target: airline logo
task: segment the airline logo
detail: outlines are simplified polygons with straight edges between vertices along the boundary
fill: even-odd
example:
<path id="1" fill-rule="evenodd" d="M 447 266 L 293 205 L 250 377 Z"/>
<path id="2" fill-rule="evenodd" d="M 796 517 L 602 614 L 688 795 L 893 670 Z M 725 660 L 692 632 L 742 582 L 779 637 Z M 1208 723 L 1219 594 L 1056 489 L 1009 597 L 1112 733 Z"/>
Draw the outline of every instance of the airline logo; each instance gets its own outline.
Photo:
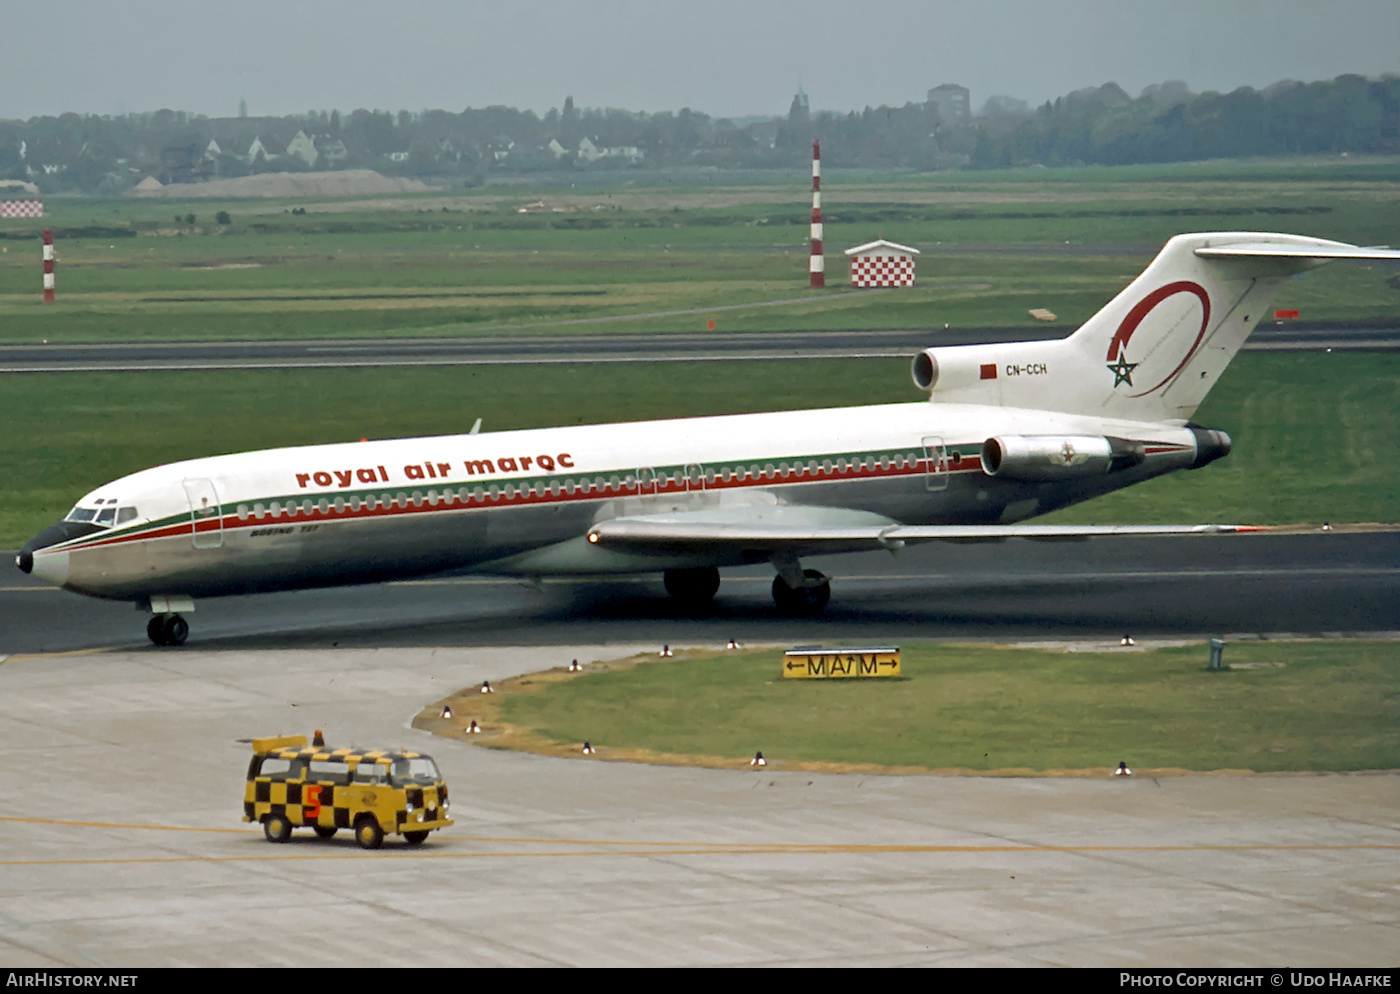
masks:
<path id="1" fill-rule="evenodd" d="M 1211 306 L 1208 292 L 1196 282 L 1179 281 L 1159 287 L 1136 304 L 1120 324 L 1109 343 L 1106 357 L 1108 370 L 1114 374 L 1114 390 L 1121 386 L 1134 387 L 1133 374 L 1143 362 L 1129 362 L 1127 356 L 1129 343 L 1134 334 L 1154 310 L 1167 301 L 1183 294 L 1192 296 L 1200 303 L 1200 326 L 1184 356 L 1154 385 L 1129 396 L 1142 397 L 1163 389 L 1178 377 L 1199 349 L 1209 325 Z M 1173 301 L 1175 314 L 1162 314 L 1159 320 L 1148 325 L 1157 327 L 1157 341 L 1138 344 L 1139 354 L 1155 355 L 1155 346 L 1172 336 L 1180 323 L 1188 318 L 1192 301 Z M 1163 368 L 1161 361 L 1154 358 L 1151 366 Z M 1165 362 L 1170 362 L 1173 356 L 1168 355 Z"/>
<path id="2" fill-rule="evenodd" d="M 446 479 L 456 475 L 468 476 L 526 472 L 534 468 L 538 471 L 551 472 L 558 467 L 572 469 L 575 465 L 573 456 L 568 452 L 555 455 L 543 454 L 532 456 L 507 456 L 494 459 L 472 459 L 463 461 L 459 471 L 451 461 L 428 461 L 403 466 L 401 480 Z M 300 489 L 323 489 L 335 486 L 345 490 L 357 484 L 375 485 L 394 481 L 383 465 L 366 467 L 295 472 L 295 478 Z"/>

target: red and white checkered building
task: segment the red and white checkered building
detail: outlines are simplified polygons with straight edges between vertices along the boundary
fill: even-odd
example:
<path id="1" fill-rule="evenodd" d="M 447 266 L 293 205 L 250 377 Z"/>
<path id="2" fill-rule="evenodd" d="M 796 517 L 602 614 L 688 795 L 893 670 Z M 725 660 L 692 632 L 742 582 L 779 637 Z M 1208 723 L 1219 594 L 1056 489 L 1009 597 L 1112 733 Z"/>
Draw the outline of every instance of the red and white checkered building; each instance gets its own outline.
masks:
<path id="1" fill-rule="evenodd" d="M 913 286 L 915 282 L 915 258 L 920 252 L 916 249 L 881 239 L 846 250 L 845 254 L 850 257 L 851 285 L 855 287 L 882 287 Z"/>
<path id="2" fill-rule="evenodd" d="M 0 200 L 0 218 L 44 217 L 43 201 L 34 200 Z"/>

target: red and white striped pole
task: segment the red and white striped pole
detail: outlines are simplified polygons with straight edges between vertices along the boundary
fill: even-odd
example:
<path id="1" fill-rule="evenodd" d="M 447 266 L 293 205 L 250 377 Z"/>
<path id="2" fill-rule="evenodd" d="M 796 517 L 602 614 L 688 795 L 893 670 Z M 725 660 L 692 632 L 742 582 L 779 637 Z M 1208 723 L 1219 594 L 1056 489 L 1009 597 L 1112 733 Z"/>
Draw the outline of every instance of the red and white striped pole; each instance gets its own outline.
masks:
<path id="1" fill-rule="evenodd" d="M 809 265 L 810 277 L 809 288 L 824 288 L 824 258 L 822 245 L 823 233 L 820 198 L 820 161 L 819 140 L 813 140 L 812 188 L 813 204 L 811 218 L 810 241 L 810 260 Z"/>
<path id="2" fill-rule="evenodd" d="M 43 303 L 53 303 L 55 298 L 54 256 L 53 237 L 51 229 L 45 228 L 43 234 Z"/>

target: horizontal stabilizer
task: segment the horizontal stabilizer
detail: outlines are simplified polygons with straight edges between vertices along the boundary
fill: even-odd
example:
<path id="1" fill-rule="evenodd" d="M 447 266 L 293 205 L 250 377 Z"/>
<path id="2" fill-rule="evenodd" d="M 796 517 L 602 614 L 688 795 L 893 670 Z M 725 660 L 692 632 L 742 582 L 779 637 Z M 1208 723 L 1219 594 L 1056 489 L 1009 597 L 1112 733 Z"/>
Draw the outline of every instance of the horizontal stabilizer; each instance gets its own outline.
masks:
<path id="1" fill-rule="evenodd" d="M 1205 258 L 1307 259 L 1328 260 L 1338 259 L 1373 260 L 1400 260 L 1400 250 L 1380 246 L 1366 247 L 1347 244 L 1318 242 L 1313 244 L 1262 242 L 1245 242 L 1212 247 L 1202 247 L 1195 249 L 1195 255 Z"/>

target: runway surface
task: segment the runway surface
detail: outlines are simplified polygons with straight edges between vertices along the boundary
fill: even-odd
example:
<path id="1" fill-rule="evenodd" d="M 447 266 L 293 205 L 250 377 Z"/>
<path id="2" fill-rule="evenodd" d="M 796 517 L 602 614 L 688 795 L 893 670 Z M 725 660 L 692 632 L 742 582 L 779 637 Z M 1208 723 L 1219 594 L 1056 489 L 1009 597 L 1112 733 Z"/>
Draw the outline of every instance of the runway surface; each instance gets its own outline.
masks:
<path id="1" fill-rule="evenodd" d="M 769 567 L 727 570 L 713 609 L 697 616 L 679 609 L 664 592 L 659 577 L 546 582 L 538 589 L 513 580 L 463 577 L 198 601 L 187 649 L 434 647 L 625 642 L 834 641 L 851 639 L 1097 637 L 1109 635 L 1223 635 L 1362 633 L 1400 629 L 1400 531 L 1333 533 L 1108 538 L 1072 543 L 1009 542 L 969 545 L 938 543 L 905 550 L 810 559 L 810 563 L 833 577 L 833 600 L 819 620 L 776 616 L 769 591 L 773 573 Z M 0 573 L 0 655 L 108 648 L 164 652 L 146 644 L 145 617 L 127 603 L 99 601 L 48 588 L 10 566 Z"/>
<path id="2" fill-rule="evenodd" d="M 11 659 L 0 666 L 0 760 L 11 775 L 0 808 L 0 959 L 8 967 L 259 966 L 285 967 L 835 965 L 1388 966 L 1400 945 L 1400 779 L 1395 774 L 1141 777 L 1059 780 L 836 775 L 653 767 L 507 753 L 429 736 L 406 725 L 416 710 L 458 688 L 563 663 L 627 655 L 635 645 L 605 647 L 128 652 Z M 415 850 L 393 840 L 377 852 L 362 851 L 343 833 L 324 843 L 303 830 L 278 847 L 240 819 L 248 736 L 324 729 L 331 744 L 405 746 L 433 753 L 449 782 L 455 823 Z"/>
<path id="3" fill-rule="evenodd" d="M 0 373 L 253 368 L 292 368 L 530 363 L 716 361 L 760 359 L 910 357 L 926 347 L 1060 337 L 1072 328 L 1014 328 L 817 331 L 710 334 L 633 334 L 546 335 L 475 338 L 382 340 L 0 345 Z M 1400 328 L 1363 327 L 1303 328 L 1287 325 L 1264 325 L 1254 331 L 1245 350 L 1389 350 L 1400 348 Z"/>

